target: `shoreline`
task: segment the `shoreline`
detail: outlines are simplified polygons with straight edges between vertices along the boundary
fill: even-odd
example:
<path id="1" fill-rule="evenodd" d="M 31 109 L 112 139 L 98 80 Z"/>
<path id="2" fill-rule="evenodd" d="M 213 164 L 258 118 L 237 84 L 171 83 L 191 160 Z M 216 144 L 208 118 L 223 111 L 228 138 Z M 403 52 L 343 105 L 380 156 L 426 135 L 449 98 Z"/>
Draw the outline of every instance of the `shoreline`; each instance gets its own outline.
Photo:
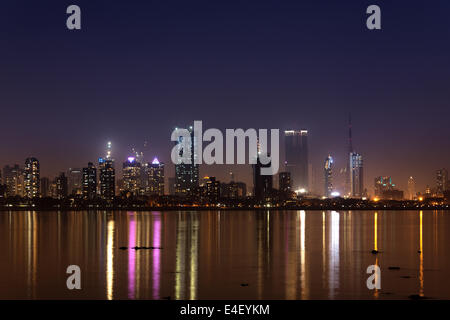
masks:
<path id="1" fill-rule="evenodd" d="M 0 208 L 0 212 L 21 211 L 29 211 L 42 212 L 57 211 L 61 212 L 76 211 L 135 211 L 139 212 L 148 211 L 295 211 L 299 210 L 318 211 L 406 211 L 410 210 L 421 211 L 450 210 L 449 206 L 437 206 L 431 207 L 359 207 L 358 208 L 352 207 L 266 207 L 260 208 L 240 207 L 242 208 L 226 207 L 221 208 L 219 207 L 136 207 L 93 207 L 77 208 L 63 207 L 47 208 L 25 207 L 16 207 Z"/>

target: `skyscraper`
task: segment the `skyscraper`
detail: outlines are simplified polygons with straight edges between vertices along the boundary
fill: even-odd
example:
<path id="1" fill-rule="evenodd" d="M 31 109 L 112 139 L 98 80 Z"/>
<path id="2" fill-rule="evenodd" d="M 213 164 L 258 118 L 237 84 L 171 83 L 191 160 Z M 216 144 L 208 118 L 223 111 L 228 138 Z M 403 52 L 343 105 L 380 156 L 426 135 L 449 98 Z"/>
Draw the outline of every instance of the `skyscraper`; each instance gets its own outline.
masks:
<path id="1" fill-rule="evenodd" d="M 448 173 L 447 169 L 443 168 L 436 171 L 436 176 L 437 194 L 439 195 L 443 195 L 444 191 L 446 191 L 448 188 L 447 184 L 448 180 Z"/>
<path id="2" fill-rule="evenodd" d="M 361 155 L 352 151 L 350 154 L 350 161 L 349 165 L 350 171 L 350 184 L 351 190 L 350 195 L 353 197 L 362 197 L 364 193 L 363 174 L 363 160 Z"/>
<path id="3" fill-rule="evenodd" d="M 261 175 L 261 168 L 270 167 L 271 163 L 266 164 L 262 164 L 260 160 L 260 154 L 258 153 L 256 164 L 252 164 L 253 170 L 253 183 L 254 187 L 253 190 L 253 194 L 256 200 L 260 201 L 264 201 L 269 199 L 271 195 L 273 187 L 273 175 Z"/>
<path id="4" fill-rule="evenodd" d="M 135 157 L 128 157 L 127 161 L 124 162 L 122 171 L 123 177 L 123 187 L 124 191 L 131 193 L 134 197 L 140 195 L 141 187 L 141 163 L 136 161 Z"/>
<path id="5" fill-rule="evenodd" d="M 67 197 L 68 193 L 68 181 L 66 176 L 64 172 L 63 172 L 55 179 L 56 189 L 56 198 L 59 199 L 63 199 Z"/>
<path id="6" fill-rule="evenodd" d="M 12 166 L 6 165 L 3 169 L 3 182 L 6 186 L 6 197 L 19 196 L 24 196 L 24 176 L 23 169 L 17 164 Z"/>
<path id="7" fill-rule="evenodd" d="M 83 177 L 82 170 L 79 168 L 69 168 L 67 175 L 68 185 L 68 193 L 74 195 L 78 194 L 82 194 L 82 183 Z"/>
<path id="8" fill-rule="evenodd" d="M 25 160 L 24 176 L 25 196 L 28 198 L 35 198 L 40 196 L 40 169 L 39 162 L 35 157 L 30 157 Z"/>
<path id="9" fill-rule="evenodd" d="M 97 171 L 93 163 L 89 162 L 87 167 L 83 168 L 83 178 L 82 182 L 83 198 L 87 200 L 91 200 L 95 198 L 96 197 L 97 187 Z"/>
<path id="10" fill-rule="evenodd" d="M 204 178 L 205 182 L 203 188 L 205 197 L 207 198 L 209 202 L 216 203 L 219 201 L 220 193 L 220 182 L 215 179 L 217 178 L 213 177 L 206 177 Z"/>
<path id="11" fill-rule="evenodd" d="M 195 164 L 197 156 L 196 151 L 196 147 L 197 143 L 192 126 L 188 129 L 191 134 L 191 141 L 190 145 L 191 149 L 191 163 L 189 164 L 183 163 L 175 164 L 176 194 L 180 196 L 184 196 L 192 194 L 198 189 L 199 183 L 199 165 Z M 179 156 L 182 157 L 183 155 L 183 150 L 181 147 L 183 141 L 183 137 L 179 137 L 179 140 L 174 143 L 179 147 Z"/>
<path id="12" fill-rule="evenodd" d="M 308 168 L 308 130 L 287 130 L 285 133 L 285 159 L 286 171 L 290 172 L 291 176 L 292 189 L 295 191 L 300 189 L 304 189 L 308 190 L 309 185 Z"/>
<path id="13" fill-rule="evenodd" d="M 351 179 L 351 155 L 353 152 L 352 129 L 351 114 L 349 114 L 348 133 L 348 139 L 347 154 L 349 157 L 349 161 L 347 161 L 346 169 L 345 182 L 345 189 L 344 193 L 349 196 L 352 194 Z"/>
<path id="14" fill-rule="evenodd" d="M 114 200 L 115 192 L 115 177 L 114 160 L 110 158 L 99 158 L 99 170 L 100 190 L 100 194 L 101 198 L 105 200 L 110 201 Z"/>
<path id="15" fill-rule="evenodd" d="M 164 163 L 160 162 L 156 157 L 152 162 L 148 164 L 146 168 L 147 172 L 148 184 L 146 192 L 149 195 L 164 195 Z"/>
<path id="16" fill-rule="evenodd" d="M 410 200 L 414 200 L 416 196 L 415 180 L 414 179 L 411 175 L 408 180 L 408 199 Z"/>
<path id="17" fill-rule="evenodd" d="M 324 177 L 325 181 L 324 190 L 324 196 L 327 197 L 331 197 L 332 189 L 333 191 L 332 172 L 333 159 L 330 155 L 325 159 L 324 172 Z"/>

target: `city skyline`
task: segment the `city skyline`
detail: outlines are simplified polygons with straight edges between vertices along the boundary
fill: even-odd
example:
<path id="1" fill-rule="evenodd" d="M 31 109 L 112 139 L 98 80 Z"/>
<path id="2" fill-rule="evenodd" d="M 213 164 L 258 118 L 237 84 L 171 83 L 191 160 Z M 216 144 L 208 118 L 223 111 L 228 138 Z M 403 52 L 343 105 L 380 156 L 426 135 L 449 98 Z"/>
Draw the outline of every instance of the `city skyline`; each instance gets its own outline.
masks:
<path id="1" fill-rule="evenodd" d="M 402 193 L 401 197 L 407 200 L 411 198 L 411 182 L 415 192 L 424 195 L 430 192 L 438 194 L 448 189 L 449 185 L 447 168 L 436 169 L 433 177 L 429 176 L 429 181 L 423 189 L 418 188 L 414 175 L 409 176 L 405 188 L 394 187 L 403 184 L 396 181 L 396 185 L 392 183 L 392 175 L 388 175 L 373 177 L 375 184 L 371 184 L 372 178 L 364 178 L 365 167 L 361 155 L 355 152 L 351 152 L 348 161 L 350 169 L 349 175 L 342 167 L 339 173 L 335 168 L 334 161 L 330 154 L 326 159 L 325 166 L 325 176 L 322 171 L 322 179 L 318 179 L 309 177 L 309 185 L 314 185 L 315 189 L 309 190 L 295 187 L 295 180 L 285 159 L 277 174 L 271 176 L 271 188 L 282 189 L 279 179 L 281 174 L 289 173 L 289 183 L 294 185 L 290 185 L 289 189 L 293 191 L 306 190 L 309 194 L 317 196 L 335 197 L 336 195 L 364 198 L 364 197 L 379 198 L 381 192 L 379 188 L 380 180 L 389 179 L 390 190 L 396 191 L 400 189 Z M 236 165 L 194 165 L 196 173 L 193 173 L 196 180 L 191 187 L 181 186 L 177 179 L 177 166 L 184 168 L 183 172 L 190 172 L 189 165 L 176 165 L 172 163 L 168 166 L 163 162 L 158 160 L 158 156 L 154 156 L 152 161 L 144 161 L 145 154 L 133 147 L 127 155 L 121 171 L 117 170 L 115 163 L 121 161 L 114 159 L 112 141 L 107 141 L 104 156 L 98 157 L 98 165 L 88 160 L 87 167 L 91 166 L 96 172 L 90 175 L 95 176 L 94 189 L 95 193 L 107 198 L 111 200 L 117 193 L 115 186 L 118 181 L 123 181 L 125 176 L 129 176 L 127 169 L 139 166 L 137 173 L 132 174 L 136 180 L 143 179 L 139 176 L 142 163 L 142 169 L 156 170 L 158 166 L 162 168 L 162 177 L 154 177 L 156 185 L 163 185 L 151 187 L 158 190 L 157 194 L 171 194 L 170 179 L 174 179 L 176 185 L 173 194 L 186 195 L 186 191 L 177 191 L 183 188 L 188 190 L 198 185 L 203 176 L 208 177 L 208 174 L 198 174 L 199 171 L 209 171 L 204 167 L 216 167 L 213 171 L 217 173 L 217 179 L 223 183 L 233 182 L 236 174 L 228 169 Z M 43 183 L 53 183 L 58 184 L 58 179 L 63 178 L 67 179 L 69 185 L 75 183 L 70 179 L 73 171 L 79 172 L 80 178 L 84 174 L 85 164 L 59 171 L 53 175 L 42 175 L 40 168 L 41 164 L 36 157 L 27 157 L 23 168 L 18 162 L 5 165 L 1 167 L 0 180 L 4 183 L 5 172 L 21 171 L 27 180 L 27 170 L 36 170 L 34 163 L 37 162 L 38 181 L 42 184 L 42 178 L 47 179 Z M 307 130 L 285 130 L 283 137 L 286 146 L 292 144 L 291 138 L 297 132 L 306 138 Z M 301 154 L 309 149 L 306 140 L 302 143 L 296 144 L 296 148 L 292 148 L 292 153 L 297 155 L 299 159 L 304 159 Z M 244 179 L 240 180 L 250 187 L 255 188 L 255 170 L 250 164 L 242 166 L 250 171 L 251 179 L 250 183 Z M 30 193 L 36 194 L 36 190 L 32 191 L 23 181 L 23 191 L 26 196 Z M 348 193 L 344 191 L 348 176 L 351 189 Z M 312 165 L 308 160 L 308 155 L 306 155 L 306 163 L 302 166 L 307 167 Z M 174 172 L 169 175 L 167 173 L 172 171 L 167 169 L 172 167 Z M 134 196 L 141 195 L 137 191 L 133 191 Z M 328 192 L 319 189 L 324 185 Z M 353 150 L 351 143 L 351 130 L 349 140 L 351 149 Z M 126 190 L 135 190 L 130 187 Z M 399 198 L 398 194 L 393 198 Z M 106 174 L 109 170 L 112 173 Z M 332 165 L 334 170 L 330 170 Z M 227 177 L 223 179 L 218 177 Z"/>
<path id="2" fill-rule="evenodd" d="M 401 189 L 406 190 L 409 176 L 414 175 L 418 189 L 424 189 L 437 168 L 448 167 L 450 151 L 446 146 L 450 133 L 448 124 L 450 92 L 447 88 L 449 63 L 448 31 L 445 14 L 450 6 L 449 2 L 437 1 L 432 7 L 418 1 L 409 1 L 406 7 L 387 3 L 383 5 L 383 19 L 387 26 L 379 32 L 370 32 L 365 26 L 365 4 L 353 3 L 310 3 L 286 2 L 282 5 L 271 1 L 260 3 L 180 3 L 176 6 L 154 1 L 135 3 L 132 7 L 119 3 L 90 2 L 81 0 L 78 4 L 83 8 L 86 19 L 80 32 L 68 32 L 59 14 L 67 8 L 62 4 L 46 8 L 34 2 L 21 7 L 16 1 L 5 4 L 0 25 L 5 48 L 0 54 L 3 72 L 1 105 L 4 109 L 0 131 L 1 167 L 33 155 L 40 159 L 42 175 L 47 176 L 95 160 L 92 155 L 103 154 L 105 141 L 113 141 L 117 160 L 133 146 L 140 147 L 147 140 L 151 156 L 158 155 L 164 163 L 169 163 L 169 138 L 172 127 L 200 118 L 206 126 L 217 128 L 279 128 L 283 131 L 293 128 L 307 130 L 314 175 L 321 178 L 323 158 L 330 153 L 334 157 L 336 172 L 347 166 L 346 125 L 349 112 L 353 118 L 353 142 L 363 156 L 368 182 L 378 176 L 391 175 Z M 251 181 L 251 170 L 236 168 L 235 173 L 242 180 Z"/>

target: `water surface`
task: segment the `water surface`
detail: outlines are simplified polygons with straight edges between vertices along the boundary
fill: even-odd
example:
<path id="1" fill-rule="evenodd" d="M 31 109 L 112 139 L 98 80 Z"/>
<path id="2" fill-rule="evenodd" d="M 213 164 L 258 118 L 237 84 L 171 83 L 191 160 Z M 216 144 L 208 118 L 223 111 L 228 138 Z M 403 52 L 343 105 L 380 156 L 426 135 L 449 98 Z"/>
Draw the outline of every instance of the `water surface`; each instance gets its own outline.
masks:
<path id="1" fill-rule="evenodd" d="M 450 211 L 224 211 L 112 212 L 97 211 L 65 212 L 23 212 L 0 212 L 0 299 L 164 299 L 169 297 L 173 299 L 406 299 L 409 295 L 416 294 L 432 298 L 450 298 Z M 81 269 L 82 290 L 68 290 L 66 286 L 66 267 L 77 264 Z M 368 266 L 376 264 L 381 267 L 381 290 L 369 290 L 366 285 Z M 161 249 L 136 250 L 119 247 L 156 247 Z M 400 270 L 390 270 L 394 266 Z"/>

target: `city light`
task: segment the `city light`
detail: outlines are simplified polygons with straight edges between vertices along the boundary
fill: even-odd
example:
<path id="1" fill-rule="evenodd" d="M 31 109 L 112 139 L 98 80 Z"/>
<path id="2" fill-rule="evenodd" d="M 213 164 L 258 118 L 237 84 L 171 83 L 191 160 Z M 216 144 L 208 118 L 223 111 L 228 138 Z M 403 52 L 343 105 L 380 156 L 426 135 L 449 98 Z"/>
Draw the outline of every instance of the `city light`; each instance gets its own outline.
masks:
<path id="1" fill-rule="evenodd" d="M 298 189 L 294 192 L 297 194 L 303 194 L 307 193 L 307 190 L 304 188 L 300 188 L 302 189 Z"/>

